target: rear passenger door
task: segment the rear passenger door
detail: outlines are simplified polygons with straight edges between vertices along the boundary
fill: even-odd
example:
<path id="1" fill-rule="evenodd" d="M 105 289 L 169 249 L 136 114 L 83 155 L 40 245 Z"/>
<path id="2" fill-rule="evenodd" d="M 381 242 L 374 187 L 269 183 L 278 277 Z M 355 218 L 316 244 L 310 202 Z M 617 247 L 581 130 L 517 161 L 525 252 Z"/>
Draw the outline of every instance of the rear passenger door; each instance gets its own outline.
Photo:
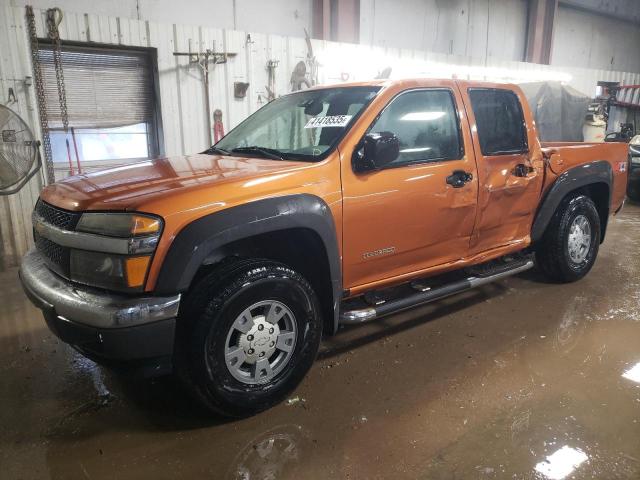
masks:
<path id="1" fill-rule="evenodd" d="M 536 131 L 533 126 L 526 123 L 525 118 L 531 118 L 526 98 L 506 87 L 478 88 L 463 82 L 459 83 L 469 119 L 478 170 L 478 205 L 476 225 L 470 243 L 470 255 L 507 245 L 528 244 L 533 219 L 541 193 L 543 178 L 543 163 Z"/>

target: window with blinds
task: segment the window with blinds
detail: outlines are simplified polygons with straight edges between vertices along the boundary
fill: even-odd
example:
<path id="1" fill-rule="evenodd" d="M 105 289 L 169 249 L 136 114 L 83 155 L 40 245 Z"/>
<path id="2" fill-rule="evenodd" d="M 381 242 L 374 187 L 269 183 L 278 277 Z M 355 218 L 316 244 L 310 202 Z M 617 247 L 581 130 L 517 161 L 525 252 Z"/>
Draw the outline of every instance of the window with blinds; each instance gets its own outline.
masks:
<path id="1" fill-rule="evenodd" d="M 156 97 L 154 56 L 150 50 L 140 50 L 70 45 L 62 45 L 62 60 L 69 127 L 68 131 L 64 132 L 51 44 L 40 44 L 39 57 L 44 79 L 46 103 L 54 161 L 58 170 L 74 173 L 80 168 L 102 167 L 121 164 L 129 160 L 152 158 L 160 154 L 159 140 L 159 118 Z"/>

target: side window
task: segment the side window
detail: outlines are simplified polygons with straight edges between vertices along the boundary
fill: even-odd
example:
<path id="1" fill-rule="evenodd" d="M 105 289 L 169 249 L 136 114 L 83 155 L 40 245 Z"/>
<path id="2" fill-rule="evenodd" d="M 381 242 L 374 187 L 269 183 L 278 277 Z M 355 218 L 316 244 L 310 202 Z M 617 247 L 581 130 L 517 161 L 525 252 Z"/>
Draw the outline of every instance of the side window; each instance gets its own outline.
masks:
<path id="1" fill-rule="evenodd" d="M 484 156 L 521 153 L 528 151 L 526 132 L 523 113 L 518 97 L 512 91 L 496 89 L 470 89 L 469 94 L 476 121 L 481 151 Z"/>
<path id="2" fill-rule="evenodd" d="M 456 110 L 453 97 L 449 90 L 411 90 L 398 96 L 386 107 L 370 129 L 371 133 L 386 132 L 392 132 L 398 137 L 400 145 L 400 155 L 390 166 L 394 166 L 431 161 L 437 161 L 458 159 L 462 158 L 462 148 Z"/>

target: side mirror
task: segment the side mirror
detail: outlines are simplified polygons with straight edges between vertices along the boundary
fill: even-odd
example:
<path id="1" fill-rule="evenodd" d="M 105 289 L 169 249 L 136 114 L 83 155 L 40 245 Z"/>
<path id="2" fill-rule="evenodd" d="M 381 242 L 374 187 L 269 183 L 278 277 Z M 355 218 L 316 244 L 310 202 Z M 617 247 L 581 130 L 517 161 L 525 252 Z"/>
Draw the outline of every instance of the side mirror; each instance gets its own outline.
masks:
<path id="1" fill-rule="evenodd" d="M 399 141 L 396 135 L 390 132 L 380 132 L 376 133 L 370 133 L 366 135 L 361 143 L 354 152 L 352 160 L 353 168 L 356 173 L 382 169 L 398 158 L 399 152 Z"/>

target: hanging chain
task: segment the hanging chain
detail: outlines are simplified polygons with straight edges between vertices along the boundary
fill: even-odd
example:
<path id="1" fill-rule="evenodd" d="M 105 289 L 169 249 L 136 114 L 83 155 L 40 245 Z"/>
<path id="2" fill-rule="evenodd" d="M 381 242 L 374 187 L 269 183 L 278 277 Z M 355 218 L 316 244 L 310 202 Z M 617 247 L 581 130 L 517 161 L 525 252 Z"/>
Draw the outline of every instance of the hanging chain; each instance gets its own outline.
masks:
<path id="1" fill-rule="evenodd" d="M 61 42 L 58 27 L 62 20 L 63 16 L 62 11 L 58 8 L 52 8 L 47 10 L 47 17 L 48 35 L 53 43 L 53 60 L 56 74 L 57 88 L 59 97 L 62 125 L 66 133 L 68 129 L 68 117 L 65 86 L 62 59 Z"/>
<path id="2" fill-rule="evenodd" d="M 33 70 L 35 85 L 37 102 L 39 113 L 40 125 L 43 137 L 43 146 L 45 158 L 45 164 L 47 183 L 51 183 L 55 182 L 55 177 L 53 167 L 53 159 L 50 138 L 46 105 L 46 101 L 43 77 L 39 57 L 39 46 L 36 29 L 34 12 L 32 6 L 26 6 L 26 17 L 31 49 Z"/>

